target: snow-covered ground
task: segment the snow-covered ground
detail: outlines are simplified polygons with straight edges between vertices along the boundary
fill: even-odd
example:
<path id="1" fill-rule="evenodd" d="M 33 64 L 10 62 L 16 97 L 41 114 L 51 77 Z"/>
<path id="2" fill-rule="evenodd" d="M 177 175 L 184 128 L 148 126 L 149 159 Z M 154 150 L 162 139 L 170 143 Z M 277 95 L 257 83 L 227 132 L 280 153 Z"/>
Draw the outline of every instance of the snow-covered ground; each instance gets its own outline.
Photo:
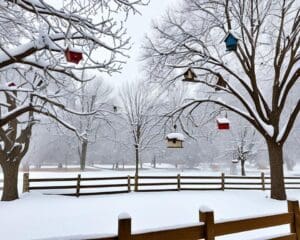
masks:
<path id="1" fill-rule="evenodd" d="M 114 234 L 117 232 L 117 224 L 118 214 L 126 212 L 132 216 L 133 224 L 133 231 L 172 226 L 176 225 L 198 223 L 198 208 L 204 205 L 214 210 L 216 221 L 231 218 L 242 218 L 250 216 L 287 212 L 286 201 L 276 201 L 269 198 L 269 191 L 225 191 L 201 191 L 193 192 L 187 191 L 179 192 L 147 193 L 135 193 L 101 196 L 92 196 L 76 198 L 72 197 L 43 195 L 38 192 L 22 194 L 20 199 L 12 202 L 0 202 L 0 239 L 63 239 L 82 239 L 82 236 Z M 288 226 L 275 227 L 277 228 L 260 230 L 253 232 L 225 236 L 217 239 L 243 240 L 259 238 L 263 240 L 265 236 L 288 232 Z M 84 176 L 125 176 L 134 172 L 128 169 L 123 171 L 102 170 L 98 172 L 87 172 L 81 174 Z M 75 177 L 77 172 L 30 172 L 31 177 Z M 142 171 L 141 175 L 175 175 L 178 170 L 163 169 L 149 170 Z M 218 172 L 205 174 L 198 170 L 183 170 L 183 174 L 190 175 L 206 175 L 219 174 Z M 295 190 L 288 191 L 288 197 L 300 199 L 300 190 Z M 298 175 L 296 171 L 288 175 Z"/>

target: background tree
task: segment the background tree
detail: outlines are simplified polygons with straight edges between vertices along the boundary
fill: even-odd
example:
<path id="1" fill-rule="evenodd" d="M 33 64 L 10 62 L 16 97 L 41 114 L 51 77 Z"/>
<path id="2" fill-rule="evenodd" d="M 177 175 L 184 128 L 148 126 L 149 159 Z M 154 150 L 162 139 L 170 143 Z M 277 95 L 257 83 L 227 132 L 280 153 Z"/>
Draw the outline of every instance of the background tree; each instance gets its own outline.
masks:
<path id="1" fill-rule="evenodd" d="M 299 1 L 294 0 L 288 1 L 284 0 L 276 1 L 269 0 L 261 1 L 254 0 L 246 1 L 226 0 L 218 1 L 196 0 L 185 0 L 180 10 L 171 10 L 160 22 L 154 26 L 154 34 L 145 45 L 145 52 L 144 57 L 148 59 L 147 64 L 150 68 L 149 72 L 151 77 L 158 81 L 173 81 L 181 77 L 183 70 L 192 66 L 198 76 L 199 83 L 203 85 L 203 89 L 210 88 L 210 94 L 203 94 L 201 98 L 194 98 L 173 112 L 180 114 L 184 111 L 192 113 L 195 108 L 203 103 L 210 103 L 215 104 L 237 114 L 248 121 L 264 138 L 268 147 L 271 176 L 271 197 L 280 200 L 286 199 L 283 174 L 283 147 L 292 130 L 300 110 L 300 104 L 299 95 L 291 99 L 291 93 L 296 90 L 296 84 L 300 74 L 300 36 L 300 14 Z M 225 36 L 230 33 L 238 39 L 238 45 L 230 51 L 226 51 L 225 44 L 221 44 Z M 217 87 L 226 93 L 233 100 L 229 102 L 218 97 L 218 94 L 211 94 Z M 286 106 L 288 101 L 290 107 Z"/>

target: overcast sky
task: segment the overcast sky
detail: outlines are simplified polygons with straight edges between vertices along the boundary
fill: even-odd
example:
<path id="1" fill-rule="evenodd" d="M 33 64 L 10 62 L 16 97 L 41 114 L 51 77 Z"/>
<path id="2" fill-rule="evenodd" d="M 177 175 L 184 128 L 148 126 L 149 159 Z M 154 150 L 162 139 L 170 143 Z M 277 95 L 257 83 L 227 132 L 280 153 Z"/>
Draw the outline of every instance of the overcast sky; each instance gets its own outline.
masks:
<path id="1" fill-rule="evenodd" d="M 139 77 L 139 69 L 141 65 L 138 61 L 141 52 L 140 51 L 143 40 L 146 34 L 151 31 L 151 24 L 152 20 L 155 20 L 162 16 L 162 14 L 166 11 L 169 6 L 174 6 L 174 4 L 178 4 L 179 0 L 151 0 L 149 5 L 144 7 L 139 8 L 142 15 L 138 15 L 130 16 L 126 23 L 128 30 L 128 34 L 131 38 L 133 46 L 132 47 L 128 54 L 131 56 L 128 60 L 126 65 L 123 66 L 123 70 L 121 74 L 114 74 L 110 79 L 114 86 L 119 86 L 122 82 L 126 81 L 135 80 Z"/>

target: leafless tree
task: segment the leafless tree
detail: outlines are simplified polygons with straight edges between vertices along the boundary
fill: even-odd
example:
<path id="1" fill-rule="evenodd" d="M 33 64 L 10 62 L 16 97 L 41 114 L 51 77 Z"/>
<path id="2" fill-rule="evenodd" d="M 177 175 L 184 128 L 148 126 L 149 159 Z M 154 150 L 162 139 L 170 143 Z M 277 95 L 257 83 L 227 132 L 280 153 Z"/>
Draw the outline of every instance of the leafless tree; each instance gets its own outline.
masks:
<path id="1" fill-rule="evenodd" d="M 181 78 L 182 70 L 192 66 L 198 76 L 198 82 L 203 85 L 203 89 L 210 88 L 212 93 L 217 88 L 231 97 L 230 103 L 219 98 L 218 93 L 207 96 L 192 99 L 174 111 L 173 114 L 180 114 L 184 111 L 191 112 L 201 104 L 209 102 L 217 105 L 235 113 L 249 122 L 264 138 L 268 147 L 271 176 L 271 197 L 275 199 L 286 199 L 283 168 L 283 146 L 291 132 L 300 110 L 299 94 L 292 99 L 290 93 L 296 88 L 300 73 L 300 2 L 296 0 L 266 0 L 262 1 L 254 0 L 245 1 L 235 0 L 210 1 L 206 0 L 185 0 L 181 9 L 169 11 L 159 24 L 154 25 L 154 35 L 150 37 L 145 45 L 145 59 L 148 59 L 147 64 L 150 68 L 149 73 L 152 79 L 169 82 Z M 225 48 L 224 37 L 230 33 L 238 39 L 237 50 L 228 52 Z M 288 99 L 291 107 L 287 108 Z M 220 85 L 220 81 L 225 84 Z"/>
<path id="2" fill-rule="evenodd" d="M 131 13 L 137 13 L 136 6 L 147 4 L 141 0 L 124 0 L 101 1 L 95 0 L 87 1 L 73 0 L 55 1 L 55 5 L 48 3 L 51 1 L 35 0 L 5 0 L 0 2 L 0 105 L 1 109 L 0 126 L 3 130 L 0 141 L 6 145 L 6 154 L 13 153 L 11 157 L 2 157 L 0 163 L 4 172 L 4 190 L 2 200 L 12 200 L 18 198 L 17 189 L 17 167 L 8 167 L 11 165 L 18 166 L 22 156 L 26 153 L 30 140 L 30 132 L 22 140 L 26 138 L 26 144 L 20 145 L 19 141 L 12 132 L 16 133 L 21 131 L 19 136 L 22 136 L 20 121 L 30 115 L 26 121 L 30 122 L 37 115 L 49 117 L 58 122 L 68 129 L 76 133 L 78 137 L 84 139 L 84 135 L 79 132 L 77 128 L 66 121 L 62 116 L 66 113 L 81 116 L 96 115 L 100 114 L 98 110 L 87 112 L 77 111 L 66 106 L 63 101 L 64 97 L 77 91 L 78 87 L 74 82 L 85 82 L 93 79 L 82 79 L 80 74 L 84 70 L 88 70 L 95 75 L 99 72 L 109 74 L 120 71 L 122 65 L 126 59 L 126 51 L 130 48 L 129 41 L 123 21 Z M 77 57 L 83 54 L 83 59 L 78 65 L 68 62 L 71 60 L 68 51 L 77 52 Z M 31 132 L 31 122 L 29 127 Z"/>

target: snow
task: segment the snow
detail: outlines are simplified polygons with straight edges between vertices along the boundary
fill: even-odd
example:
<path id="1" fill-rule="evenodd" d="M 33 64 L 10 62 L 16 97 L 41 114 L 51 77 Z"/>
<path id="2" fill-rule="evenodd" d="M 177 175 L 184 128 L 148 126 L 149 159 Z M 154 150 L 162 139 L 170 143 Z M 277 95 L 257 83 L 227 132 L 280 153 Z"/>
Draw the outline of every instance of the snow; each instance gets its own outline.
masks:
<path id="1" fill-rule="evenodd" d="M 231 122 L 226 118 L 224 116 L 222 119 L 222 117 L 218 117 L 217 120 L 217 122 L 221 124 L 226 124 Z"/>
<path id="2" fill-rule="evenodd" d="M 185 138 L 183 134 L 179 133 L 170 133 L 165 137 L 170 140 L 175 139 L 175 140 L 184 141 Z"/>

